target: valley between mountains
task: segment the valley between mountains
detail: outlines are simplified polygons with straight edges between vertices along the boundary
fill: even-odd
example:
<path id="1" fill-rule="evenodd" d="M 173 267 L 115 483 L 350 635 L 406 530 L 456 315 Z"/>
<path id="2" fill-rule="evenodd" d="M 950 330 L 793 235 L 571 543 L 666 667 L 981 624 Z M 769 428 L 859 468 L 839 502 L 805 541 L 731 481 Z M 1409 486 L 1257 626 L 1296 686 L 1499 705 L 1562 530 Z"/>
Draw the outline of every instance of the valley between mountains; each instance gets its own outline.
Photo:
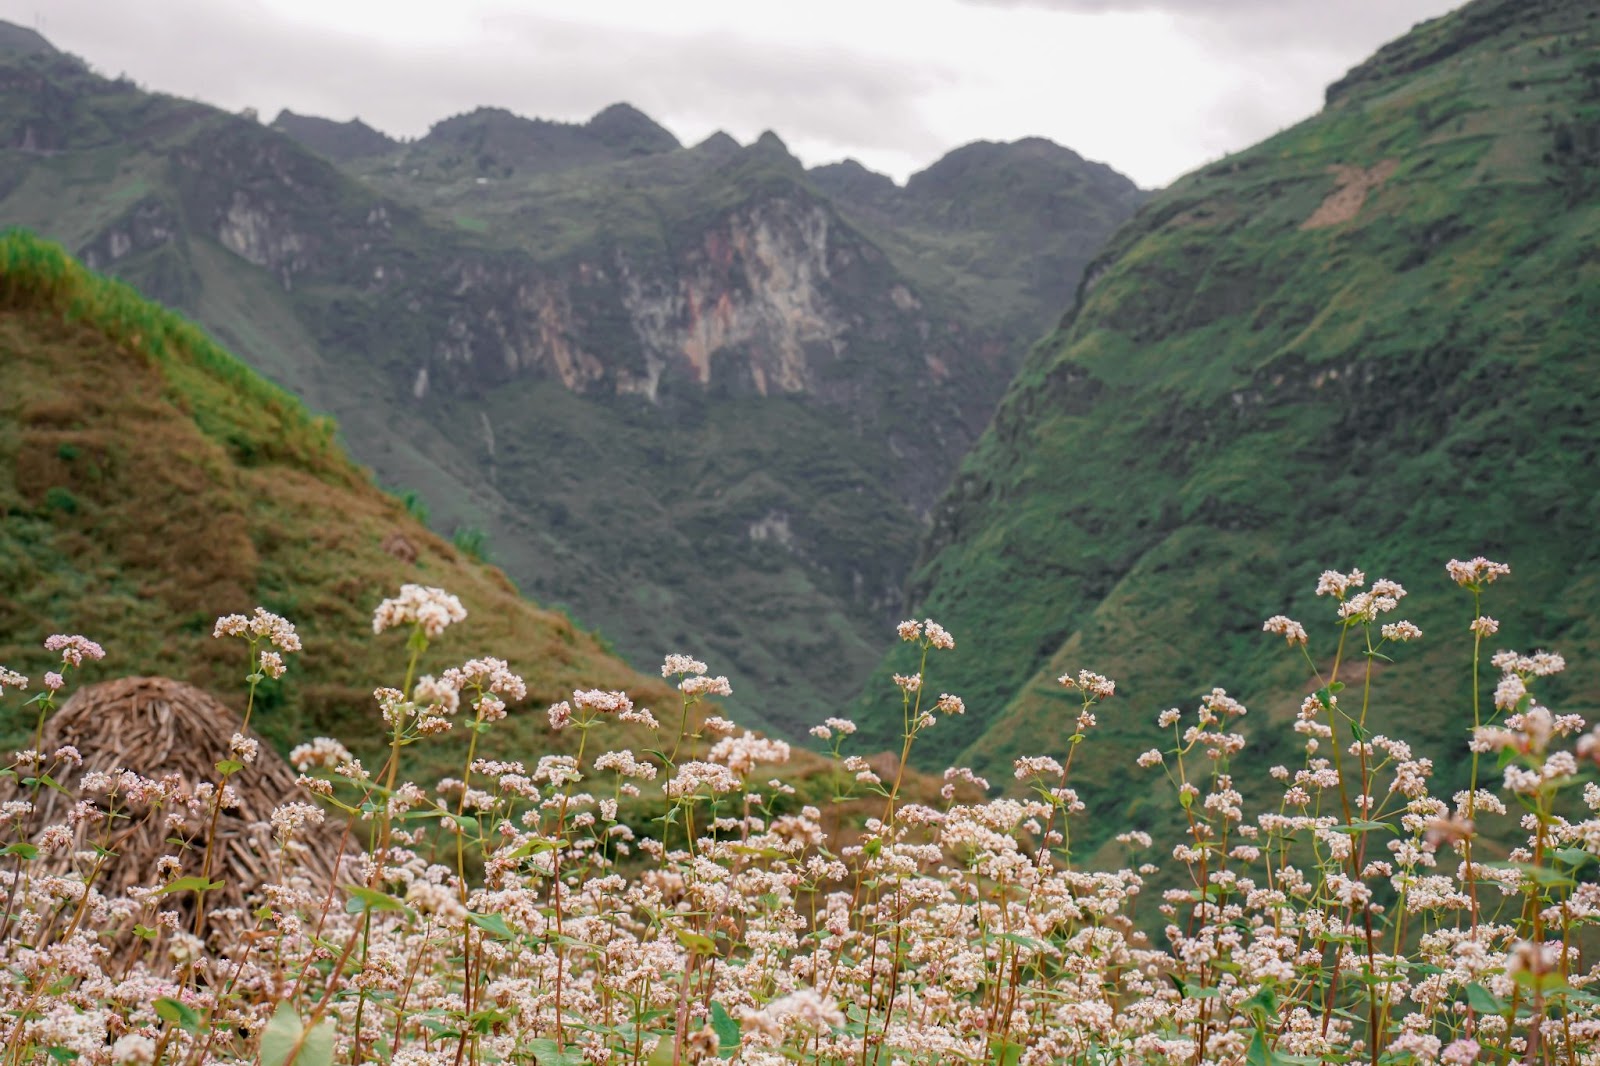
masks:
<path id="1" fill-rule="evenodd" d="M 637 665 L 688 648 L 734 679 L 734 705 L 753 720 L 794 736 L 858 695 L 903 608 L 902 590 L 939 495 L 986 423 L 1028 345 L 1061 313 L 1091 257 L 1146 196 L 1122 175 L 1043 140 L 965 146 L 900 186 L 851 162 L 805 170 L 773 133 L 745 146 L 722 134 L 690 147 L 626 104 L 574 126 L 485 109 L 441 120 L 425 138 L 401 144 L 366 126 L 283 113 L 270 125 L 106 77 L 32 33 L 12 27 L 0 55 L 0 220 L 60 242 L 89 265 L 194 318 L 255 369 L 335 419 L 354 457 L 441 533 L 490 556 L 529 597 L 565 610 Z"/>

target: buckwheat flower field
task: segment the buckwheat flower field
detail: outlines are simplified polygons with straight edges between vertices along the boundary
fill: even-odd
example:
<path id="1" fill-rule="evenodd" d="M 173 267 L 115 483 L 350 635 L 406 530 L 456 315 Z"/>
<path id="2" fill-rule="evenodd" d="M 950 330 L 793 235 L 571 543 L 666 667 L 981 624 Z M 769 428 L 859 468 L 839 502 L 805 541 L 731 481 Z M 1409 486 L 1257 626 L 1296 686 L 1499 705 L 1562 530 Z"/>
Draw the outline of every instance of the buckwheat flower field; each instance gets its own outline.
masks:
<path id="1" fill-rule="evenodd" d="M 938 657 L 959 639 L 931 620 L 902 622 L 897 636 L 921 652 L 918 671 L 896 677 L 904 729 L 898 760 L 850 750 L 855 723 L 832 717 L 810 731 L 827 753 L 833 797 L 860 816 L 842 820 L 798 799 L 781 777 L 791 746 L 741 729 L 712 703 L 730 684 L 689 655 L 669 655 L 661 670 L 682 693 L 679 707 L 644 709 L 622 692 L 583 689 L 546 710 L 551 728 L 579 732 L 574 755 L 496 751 L 495 723 L 526 713 L 524 681 L 500 658 L 433 664 L 429 644 L 467 612 L 452 594 L 411 584 L 375 609 L 373 629 L 407 634 L 395 677 L 376 679 L 370 719 L 387 736 L 387 758 L 368 768 L 335 738 L 311 737 L 291 752 L 298 790 L 252 821 L 254 866 L 240 867 L 230 831 L 272 756 L 248 729 L 261 682 L 292 672 L 301 641 L 291 621 L 262 610 L 218 619 L 214 636 L 239 643 L 246 684 L 242 726 L 205 759 L 211 774 L 146 776 L 127 767 L 81 772 L 81 752 L 44 743 L 76 669 L 104 652 L 82 635 L 50 635 L 62 664 L 39 684 L 0 667 L 5 702 L 33 724 L 35 744 L 11 759 L 0 851 L 3 1052 L 6 1063 L 157 1064 L 503 1063 L 990 1064 L 1592 1063 L 1600 1060 L 1592 925 L 1599 916 L 1600 730 L 1538 702 L 1541 681 L 1565 666 L 1557 653 L 1502 650 L 1484 600 L 1507 566 L 1480 558 L 1449 563 L 1445 576 L 1463 589 L 1460 632 L 1425 635 L 1401 616 L 1405 588 L 1355 571 L 1323 574 L 1324 619 L 1268 618 L 1262 635 L 1305 663 L 1311 692 L 1293 718 L 1295 764 L 1250 769 L 1267 794 L 1242 795 L 1247 707 L 1222 689 L 1156 716 L 1171 738 L 1126 769 L 1136 787 L 1164 791 L 1188 828 L 1178 841 L 1125 832 L 1127 868 L 1086 869 L 1071 848 L 1074 826 L 1095 817 L 1073 790 L 1073 761 L 1092 758 L 1098 717 L 1118 712 L 1116 681 L 1086 667 L 1059 678 L 1077 709 L 1063 721 L 1060 749 L 1021 757 L 1004 783 L 952 768 L 942 789 L 910 794 L 906 769 L 919 736 L 967 708 L 938 685 Z M 1460 713 L 1470 788 L 1436 796 L 1431 761 L 1368 727 L 1376 662 L 1403 672 L 1405 643 L 1458 639 L 1475 700 Z M 458 777 L 404 781 L 405 749 L 454 730 L 471 737 Z M 651 745 L 600 750 L 624 725 Z M 1363 683 L 1334 681 L 1353 662 L 1365 663 Z M 134 839 L 163 841 L 154 854 L 135 853 Z"/>

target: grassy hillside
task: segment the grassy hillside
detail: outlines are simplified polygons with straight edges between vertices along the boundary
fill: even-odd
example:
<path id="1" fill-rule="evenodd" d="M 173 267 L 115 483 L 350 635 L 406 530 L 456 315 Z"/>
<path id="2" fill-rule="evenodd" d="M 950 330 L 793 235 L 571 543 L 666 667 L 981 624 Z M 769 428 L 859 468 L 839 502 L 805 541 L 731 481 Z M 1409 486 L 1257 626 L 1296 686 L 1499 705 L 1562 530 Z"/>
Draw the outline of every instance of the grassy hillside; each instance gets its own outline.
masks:
<path id="1" fill-rule="evenodd" d="M 382 733 L 370 690 L 403 674 L 403 638 L 371 635 L 370 611 L 404 581 L 438 585 L 460 595 L 470 615 L 429 650 L 434 671 L 478 654 L 502 655 L 529 680 L 529 702 L 512 715 L 507 750 L 530 756 L 561 747 L 568 737 L 549 733 L 541 711 L 576 687 L 623 688 L 660 707 L 675 707 L 675 692 L 630 670 L 564 616 L 523 601 L 500 570 L 473 562 L 417 522 L 397 500 L 378 490 L 335 442 L 334 426 L 227 354 L 190 323 L 139 298 L 128 286 L 92 275 L 56 246 L 15 230 L 0 237 L 0 560 L 0 662 L 38 678 L 54 659 L 39 644 L 51 632 L 83 632 L 105 644 L 108 655 L 85 678 L 152 672 L 189 680 L 236 704 L 243 695 L 240 645 L 210 637 L 214 617 L 262 605 L 297 622 L 305 645 L 281 683 L 266 682 L 256 724 L 281 744 L 328 732 L 363 750 Z M 418 756 L 454 767 L 461 756 L 447 743 Z M 416 551 L 407 562 L 384 548 L 398 537 Z M 31 723 L 5 721 L 0 728 L 13 739 Z"/>
<path id="2" fill-rule="evenodd" d="M 1574 711 L 1599 705 L 1600 474 L 1594 425 L 1600 397 L 1600 25 L 1589 2 L 1479 0 L 1389 46 L 1334 87 L 1320 115 L 1181 181 L 1148 202 L 1088 271 L 1075 312 L 1030 354 L 988 431 L 962 466 L 914 579 L 920 609 L 952 628 L 961 644 L 934 683 L 967 699 L 968 716 L 921 752 L 929 761 L 960 757 L 995 770 L 1016 754 L 1063 743 L 1069 702 L 1054 677 L 1086 667 L 1120 680 L 1083 782 L 1104 833 L 1150 817 L 1132 788 L 1131 755 L 1160 742 L 1155 713 L 1223 684 L 1259 719 L 1282 723 L 1304 695 L 1303 668 L 1260 621 L 1283 610 L 1312 626 L 1332 615 L 1311 593 L 1321 569 L 1359 567 L 1411 589 L 1403 611 L 1428 637 L 1399 655 L 1422 659 L 1421 682 L 1401 690 L 1378 685 L 1380 731 L 1404 719 L 1406 737 L 1458 739 L 1468 694 L 1460 680 L 1471 602 L 1445 580 L 1444 560 L 1485 553 L 1514 567 L 1488 608 L 1503 621 L 1498 646 L 1562 648 L 1573 663 L 1560 694 Z M 889 700 L 870 697 L 865 715 L 891 719 Z M 1315 650 L 1327 666 L 1329 626 Z"/>

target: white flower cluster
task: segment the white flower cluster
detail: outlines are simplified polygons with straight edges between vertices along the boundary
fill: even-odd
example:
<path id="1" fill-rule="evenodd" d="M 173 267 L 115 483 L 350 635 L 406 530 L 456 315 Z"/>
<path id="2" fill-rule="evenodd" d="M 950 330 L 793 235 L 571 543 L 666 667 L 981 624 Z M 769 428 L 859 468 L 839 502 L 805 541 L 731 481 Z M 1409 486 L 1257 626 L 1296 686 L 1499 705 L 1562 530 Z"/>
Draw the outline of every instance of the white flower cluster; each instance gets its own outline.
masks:
<path id="1" fill-rule="evenodd" d="M 450 625 L 465 620 L 467 612 L 457 597 L 438 588 L 413 584 L 403 584 L 398 596 L 383 600 L 373 614 L 373 634 L 380 634 L 391 628 L 410 625 L 418 626 L 428 639 L 435 639 Z"/>

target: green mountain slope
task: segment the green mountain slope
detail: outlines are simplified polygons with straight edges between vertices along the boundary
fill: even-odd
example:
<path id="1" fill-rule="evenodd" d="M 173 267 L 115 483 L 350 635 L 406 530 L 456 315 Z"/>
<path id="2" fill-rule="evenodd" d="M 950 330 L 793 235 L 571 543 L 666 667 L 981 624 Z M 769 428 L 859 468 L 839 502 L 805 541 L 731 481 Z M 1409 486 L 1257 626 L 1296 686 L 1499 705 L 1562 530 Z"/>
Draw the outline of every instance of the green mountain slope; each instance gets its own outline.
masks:
<path id="1" fill-rule="evenodd" d="M 35 54 L 0 59 L 0 222 L 31 227 L 204 323 L 255 368 L 336 419 L 352 453 L 390 487 L 418 492 L 442 533 L 486 533 L 491 553 L 522 589 L 599 627 L 632 662 L 648 663 L 677 647 L 695 647 L 729 671 L 741 709 L 796 731 L 849 700 L 878 659 L 931 506 L 987 420 L 1024 347 L 1055 315 L 1099 243 L 1140 201 L 1138 189 L 1111 171 L 1038 143 L 982 147 L 975 160 L 867 203 L 830 191 L 828 175 L 808 173 L 772 134 L 747 147 L 720 136 L 686 149 L 644 115 L 619 104 L 580 125 L 539 122 L 488 109 L 446 120 L 417 142 L 384 145 L 358 128 L 280 115 L 283 130 L 98 77 L 69 55 Z"/>
<path id="2" fill-rule="evenodd" d="M 329 732 L 362 752 L 383 741 L 371 690 L 404 674 L 403 638 L 371 635 L 371 610 L 406 581 L 444 587 L 461 597 L 470 617 L 437 640 L 427 665 L 434 670 L 483 653 L 503 656 L 529 680 L 529 701 L 511 716 L 511 750 L 536 753 L 563 747 L 564 734 L 551 734 L 539 710 L 578 687 L 626 688 L 658 706 L 673 707 L 675 692 L 630 670 L 566 617 L 523 601 L 500 570 L 471 561 L 420 524 L 344 455 L 327 420 L 311 418 L 296 399 L 249 370 L 181 318 L 141 300 L 130 288 L 92 275 L 53 245 L 14 230 L 0 237 L 0 529 L 0 662 L 38 680 L 57 658 L 40 644 L 52 632 L 84 632 L 107 647 L 107 659 L 87 667 L 86 679 L 153 672 L 190 681 L 237 705 L 246 668 L 239 643 L 212 639 L 212 622 L 221 614 L 265 606 L 297 623 L 305 647 L 282 682 L 265 682 L 255 722 L 283 746 Z M 417 754 L 441 768 L 460 766 L 460 745 L 446 743 Z M 0 726 L 10 742 L 27 734 L 32 721 L 6 720 Z"/>
<path id="3" fill-rule="evenodd" d="M 1600 21 L 1591 2 L 1479 0 L 1385 48 L 1330 90 L 1326 109 L 1310 120 L 1188 177 L 1151 199 L 1088 270 L 1075 311 L 1033 350 L 943 503 L 914 581 L 919 608 L 952 629 L 961 643 L 934 682 L 965 697 L 970 713 L 929 734 L 925 759 L 963 758 L 1004 777 L 1015 754 L 1063 747 L 1070 701 L 1055 676 L 1088 667 L 1120 681 L 1080 780 L 1095 809 L 1146 818 L 1131 755 L 1160 742 L 1155 713 L 1221 684 L 1252 707 L 1261 738 L 1278 737 L 1304 692 L 1304 667 L 1261 631 L 1261 620 L 1283 610 L 1313 626 L 1332 614 L 1311 592 L 1321 569 L 1359 567 L 1411 589 L 1404 611 L 1429 639 L 1398 654 L 1425 662 L 1404 692 L 1379 686 L 1379 728 L 1423 741 L 1458 740 L 1467 696 L 1461 664 L 1471 602 L 1445 580 L 1443 561 L 1482 553 L 1511 562 L 1515 576 L 1490 601 L 1504 647 L 1556 646 L 1569 653 L 1568 710 L 1599 704 L 1600 506 L 1600 351 Z M 888 699 L 872 696 L 862 710 L 885 739 Z M 1101 836 L 1123 823 L 1097 820 Z"/>

